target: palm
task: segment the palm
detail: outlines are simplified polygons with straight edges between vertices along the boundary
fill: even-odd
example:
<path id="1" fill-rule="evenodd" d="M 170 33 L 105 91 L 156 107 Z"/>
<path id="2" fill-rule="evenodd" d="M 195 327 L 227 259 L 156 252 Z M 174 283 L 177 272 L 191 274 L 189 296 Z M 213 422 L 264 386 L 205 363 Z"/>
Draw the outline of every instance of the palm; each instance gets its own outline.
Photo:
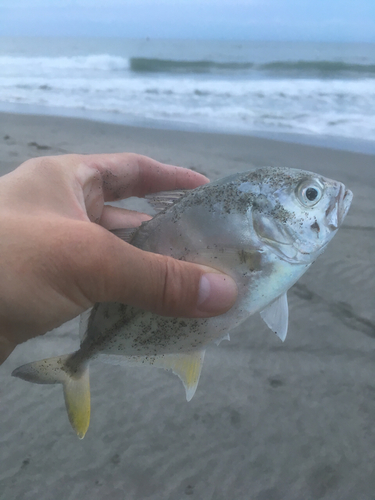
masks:
<path id="1" fill-rule="evenodd" d="M 51 329 L 78 315 L 98 300 L 121 300 L 124 293 L 122 279 L 116 286 L 116 279 L 125 270 L 116 268 L 117 257 L 123 258 L 126 251 L 129 267 L 126 278 L 135 281 L 146 261 L 140 257 L 140 252 L 119 240 L 105 229 L 136 226 L 148 219 L 148 215 L 104 205 L 104 203 L 132 196 L 143 196 L 147 193 L 179 188 L 193 188 L 207 181 L 204 177 L 184 169 L 166 166 L 145 157 L 129 154 L 83 156 L 75 155 L 30 160 L 0 180 L 0 247 L 3 263 L 0 273 L 1 320 L 0 339 L 0 362 L 5 359 L 17 344 Z"/>

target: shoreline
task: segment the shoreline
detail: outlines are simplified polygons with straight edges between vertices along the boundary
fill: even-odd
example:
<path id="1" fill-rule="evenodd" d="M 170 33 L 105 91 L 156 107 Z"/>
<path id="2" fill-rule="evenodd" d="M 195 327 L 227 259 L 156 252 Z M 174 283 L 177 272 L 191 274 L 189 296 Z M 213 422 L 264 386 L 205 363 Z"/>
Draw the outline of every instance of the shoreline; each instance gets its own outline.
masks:
<path id="1" fill-rule="evenodd" d="M 89 153 L 133 152 L 152 157 L 162 162 L 183 166 L 197 170 L 214 179 L 226 172 L 243 171 L 253 167 L 270 165 L 306 169 L 345 182 L 357 182 L 359 172 L 363 169 L 371 175 L 375 161 L 375 155 L 293 142 L 287 142 L 276 139 L 248 135 L 163 129 L 103 122 L 75 117 L 10 113 L 0 112 L 0 158 L 3 166 L 1 170 L 9 171 L 27 159 L 38 156 L 73 153 L 91 154 Z"/>
<path id="2" fill-rule="evenodd" d="M 29 104 L 4 103 L 0 102 L 0 114 L 10 114 L 38 116 L 47 116 L 56 118 L 79 119 L 115 125 L 120 125 L 129 127 L 162 130 L 167 131 L 174 131 L 229 135 L 260 138 L 285 142 L 289 144 L 299 144 L 343 151 L 375 155 L 375 141 L 365 140 L 341 136 L 300 133 L 291 133 L 274 130 L 263 130 L 231 129 L 219 126 L 213 127 L 168 120 L 158 120 L 135 118 L 124 114 L 76 109 L 70 108 L 48 107 Z"/>

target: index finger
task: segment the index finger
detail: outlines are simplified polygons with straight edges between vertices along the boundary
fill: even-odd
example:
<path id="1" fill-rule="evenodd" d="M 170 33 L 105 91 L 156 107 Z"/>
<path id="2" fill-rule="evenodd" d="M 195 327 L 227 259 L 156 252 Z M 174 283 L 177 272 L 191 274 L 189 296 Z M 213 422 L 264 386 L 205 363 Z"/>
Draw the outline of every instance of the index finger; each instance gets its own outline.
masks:
<path id="1" fill-rule="evenodd" d="M 129 153 L 120 153 L 118 154 L 107 154 L 89 155 L 84 157 L 83 163 L 97 172 L 99 171 L 102 182 L 104 201 L 113 201 L 123 199 L 132 196 L 143 197 L 147 194 L 162 191 L 178 189 L 192 189 L 209 182 L 208 178 L 203 175 L 188 169 L 171 165 L 164 164 L 145 156 Z"/>

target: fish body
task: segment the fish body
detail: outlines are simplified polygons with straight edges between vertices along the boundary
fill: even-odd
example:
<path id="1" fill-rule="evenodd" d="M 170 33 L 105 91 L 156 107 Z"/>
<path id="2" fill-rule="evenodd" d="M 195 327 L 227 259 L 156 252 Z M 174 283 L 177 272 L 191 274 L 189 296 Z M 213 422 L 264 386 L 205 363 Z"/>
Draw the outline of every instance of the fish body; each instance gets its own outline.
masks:
<path id="1" fill-rule="evenodd" d="M 234 306 L 223 315 L 210 318 L 180 318 L 162 317 L 138 308 L 118 303 L 98 303 L 91 310 L 87 321 L 82 320 L 81 347 L 76 353 L 29 364 L 17 369 L 13 374 L 23 379 L 39 383 L 63 383 L 69 418 L 79 437 L 83 437 L 88 427 L 89 411 L 88 367 L 89 360 L 98 357 L 114 363 L 136 364 L 145 363 L 172 370 L 180 377 L 185 386 L 187 399 L 191 399 L 197 387 L 206 347 L 213 342 L 219 343 L 234 328 L 256 312 L 260 312 L 267 325 L 284 341 L 287 332 L 288 312 L 286 292 L 306 271 L 327 246 L 342 222 L 350 206 L 352 194 L 343 184 L 306 171 L 283 168 L 266 167 L 230 176 L 189 191 L 159 193 L 150 197 L 150 201 L 159 212 L 154 218 L 133 230 L 117 231 L 118 235 L 140 249 L 212 267 L 231 276 L 237 284 L 238 296 Z"/>

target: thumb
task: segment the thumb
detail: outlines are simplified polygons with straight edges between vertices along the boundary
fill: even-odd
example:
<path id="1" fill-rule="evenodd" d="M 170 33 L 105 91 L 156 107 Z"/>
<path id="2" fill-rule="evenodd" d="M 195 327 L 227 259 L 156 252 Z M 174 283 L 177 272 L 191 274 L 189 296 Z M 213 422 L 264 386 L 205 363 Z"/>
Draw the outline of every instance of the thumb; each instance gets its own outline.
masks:
<path id="1" fill-rule="evenodd" d="M 237 297 L 237 286 L 232 278 L 211 268 L 144 251 L 129 245 L 98 225 L 90 224 L 97 234 L 91 243 L 89 252 L 81 253 L 83 262 L 79 264 L 77 271 L 80 288 L 91 302 L 119 302 L 139 307 L 160 315 L 180 317 L 207 317 L 222 314 L 232 307 Z"/>

